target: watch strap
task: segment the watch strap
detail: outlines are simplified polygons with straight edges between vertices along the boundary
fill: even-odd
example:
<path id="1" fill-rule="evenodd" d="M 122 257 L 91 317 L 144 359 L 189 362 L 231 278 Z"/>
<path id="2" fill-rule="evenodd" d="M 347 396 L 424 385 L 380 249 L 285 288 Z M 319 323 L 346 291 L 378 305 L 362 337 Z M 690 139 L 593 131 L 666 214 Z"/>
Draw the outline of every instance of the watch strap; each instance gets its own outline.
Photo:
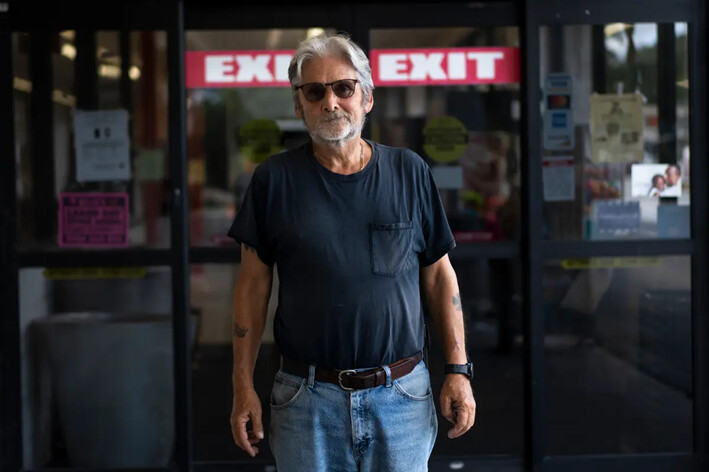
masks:
<path id="1" fill-rule="evenodd" d="M 466 364 L 445 364 L 444 370 L 445 374 L 449 374 L 454 373 L 466 375 L 472 381 L 474 373 L 473 364 L 474 363 L 470 362 Z"/>

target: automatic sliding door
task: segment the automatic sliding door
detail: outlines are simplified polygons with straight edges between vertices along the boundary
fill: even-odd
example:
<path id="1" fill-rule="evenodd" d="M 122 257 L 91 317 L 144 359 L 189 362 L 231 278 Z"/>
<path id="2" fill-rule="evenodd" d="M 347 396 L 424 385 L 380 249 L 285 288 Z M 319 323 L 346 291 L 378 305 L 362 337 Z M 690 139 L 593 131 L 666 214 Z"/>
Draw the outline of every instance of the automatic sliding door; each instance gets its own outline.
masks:
<path id="1" fill-rule="evenodd" d="M 444 457 L 456 463 L 451 467 L 459 467 L 474 455 L 479 468 L 484 456 L 519 458 L 523 455 L 523 344 L 520 261 L 514 258 L 469 257 L 465 251 L 476 247 L 474 254 L 484 255 L 486 243 L 518 242 L 520 226 L 520 150 L 519 37 L 517 27 L 431 27 L 427 28 L 372 28 L 369 34 L 370 55 L 375 78 L 375 105 L 371 115 L 371 134 L 373 139 L 387 145 L 408 147 L 423 157 L 432 170 L 443 199 L 448 219 L 458 245 L 450 255 L 459 282 L 466 325 L 466 340 L 469 358 L 476 363 L 475 393 L 480 406 L 475 427 L 462 438 L 451 440 L 445 435 L 451 424 L 439 413 L 439 432 L 432 460 Z M 436 403 L 443 380 L 442 367 L 445 362 L 439 339 L 434 331 L 430 353 L 430 367 Z"/>

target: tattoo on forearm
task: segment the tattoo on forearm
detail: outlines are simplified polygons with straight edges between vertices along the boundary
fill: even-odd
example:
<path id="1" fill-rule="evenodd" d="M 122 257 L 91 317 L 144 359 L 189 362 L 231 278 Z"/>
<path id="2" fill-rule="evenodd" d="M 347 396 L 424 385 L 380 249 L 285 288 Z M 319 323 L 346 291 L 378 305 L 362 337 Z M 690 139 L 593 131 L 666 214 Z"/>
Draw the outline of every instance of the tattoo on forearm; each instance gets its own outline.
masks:
<path id="1" fill-rule="evenodd" d="M 257 254 L 257 253 L 256 249 L 252 247 L 245 244 L 243 246 L 246 250 L 255 254 Z"/>
<path id="2" fill-rule="evenodd" d="M 248 331 L 248 329 L 239 325 L 240 324 L 234 323 L 233 324 L 233 336 L 235 336 L 241 338 L 245 337 Z"/>
<path id="3" fill-rule="evenodd" d="M 452 297 L 452 301 L 454 306 L 456 310 L 457 311 L 462 313 L 462 306 L 460 297 L 459 293 L 457 293 Z"/>

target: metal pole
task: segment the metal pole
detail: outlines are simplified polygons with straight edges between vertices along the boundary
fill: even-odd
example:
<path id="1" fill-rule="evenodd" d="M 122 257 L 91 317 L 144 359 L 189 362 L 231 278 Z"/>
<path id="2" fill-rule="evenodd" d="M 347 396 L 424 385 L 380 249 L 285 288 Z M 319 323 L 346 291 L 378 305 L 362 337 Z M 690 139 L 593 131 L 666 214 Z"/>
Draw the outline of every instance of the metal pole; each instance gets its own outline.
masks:
<path id="1" fill-rule="evenodd" d="M 709 176 L 709 166 L 707 162 L 707 78 L 707 16 L 706 1 L 699 1 L 694 4 L 693 17 L 696 21 L 688 26 L 689 68 L 690 146 L 692 162 L 690 167 L 691 197 L 691 227 L 695 250 L 692 265 L 692 332 L 693 354 L 693 392 L 694 422 L 693 426 L 694 448 L 700 470 L 706 470 L 709 464 L 709 296 L 705 287 L 709 273 L 709 252 L 707 248 L 709 237 L 707 217 L 708 206 L 707 201 L 708 195 L 706 183 Z"/>
<path id="2" fill-rule="evenodd" d="M 536 14 L 535 0 L 526 0 L 521 11 L 521 60 L 522 80 L 521 95 L 522 107 L 521 134 L 522 156 L 521 162 L 522 188 L 522 235 L 521 242 L 523 288 L 524 370 L 524 421 L 525 443 L 524 454 L 526 469 L 532 471 L 542 471 L 545 448 L 545 413 L 543 367 L 544 369 L 543 346 L 544 329 L 543 294 L 543 260 L 542 250 L 543 236 L 541 230 L 543 226 L 540 139 L 540 60 L 539 24 Z"/>
<path id="3" fill-rule="evenodd" d="M 168 68 L 169 164 L 171 213 L 172 292 L 174 324 L 175 374 L 175 409 L 176 429 L 175 462 L 178 470 L 188 471 L 191 467 L 193 454 L 191 436 L 191 362 L 189 349 L 190 305 L 190 273 L 188 223 L 188 203 L 186 165 L 186 110 L 184 66 L 185 49 L 184 32 L 184 6 L 182 1 L 168 2 L 167 50 Z"/>
<path id="4" fill-rule="evenodd" d="M 0 11 L 0 121 L 0 145 L 5 150 L 0 153 L 0 228 L 0 299 L 3 305 L 3 315 L 0 321 L 1 326 L 0 343 L 0 390 L 0 470 L 20 470 L 22 466 L 22 420 L 20 334 L 18 288 L 18 273 L 15 255 L 16 223 L 16 167 L 15 162 L 13 60 L 12 35 L 7 11 Z"/>

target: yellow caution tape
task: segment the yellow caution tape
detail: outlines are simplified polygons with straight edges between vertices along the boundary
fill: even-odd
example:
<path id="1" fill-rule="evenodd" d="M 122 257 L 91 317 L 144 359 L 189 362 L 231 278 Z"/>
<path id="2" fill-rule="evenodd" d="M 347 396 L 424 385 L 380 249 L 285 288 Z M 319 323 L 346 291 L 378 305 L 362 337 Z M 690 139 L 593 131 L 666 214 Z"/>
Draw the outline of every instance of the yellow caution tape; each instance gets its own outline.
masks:
<path id="1" fill-rule="evenodd" d="M 48 268 L 43 271 L 44 277 L 48 279 L 95 279 L 118 278 L 141 278 L 145 276 L 147 270 L 143 267 L 87 267 L 85 268 Z"/>

